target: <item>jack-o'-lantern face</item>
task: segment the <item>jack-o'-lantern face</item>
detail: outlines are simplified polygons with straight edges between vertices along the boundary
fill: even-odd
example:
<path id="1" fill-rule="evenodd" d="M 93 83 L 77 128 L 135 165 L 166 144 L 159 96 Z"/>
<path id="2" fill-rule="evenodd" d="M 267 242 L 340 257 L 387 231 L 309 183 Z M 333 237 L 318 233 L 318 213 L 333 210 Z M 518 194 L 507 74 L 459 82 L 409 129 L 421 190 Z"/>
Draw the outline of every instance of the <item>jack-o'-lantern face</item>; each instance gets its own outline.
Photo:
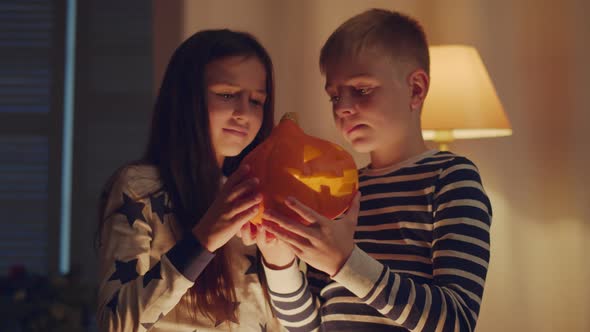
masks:
<path id="1" fill-rule="evenodd" d="M 290 209 L 284 205 L 284 201 L 288 196 L 292 196 L 319 213 L 329 218 L 335 218 L 347 209 L 358 189 L 358 173 L 352 156 L 336 144 L 305 134 L 293 120 L 284 118 L 274 129 L 269 138 L 243 159 L 242 163 L 250 164 L 253 175 L 260 179 L 259 189 L 263 196 L 260 212 L 251 222 L 259 224 L 265 208 L 271 208 L 284 215 L 303 221 Z"/>

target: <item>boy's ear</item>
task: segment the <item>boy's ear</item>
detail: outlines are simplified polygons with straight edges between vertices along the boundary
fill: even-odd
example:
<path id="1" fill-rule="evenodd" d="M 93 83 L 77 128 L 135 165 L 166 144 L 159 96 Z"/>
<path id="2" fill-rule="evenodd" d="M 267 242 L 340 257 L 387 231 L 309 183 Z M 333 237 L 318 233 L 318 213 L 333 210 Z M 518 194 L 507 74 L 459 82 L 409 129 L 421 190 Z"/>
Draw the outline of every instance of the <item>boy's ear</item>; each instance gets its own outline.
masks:
<path id="1" fill-rule="evenodd" d="M 408 77 L 408 83 L 410 90 L 410 107 L 412 111 L 421 109 L 423 103 L 425 99 L 428 92 L 429 86 L 429 76 L 425 71 L 421 69 L 417 69 L 411 73 Z"/>

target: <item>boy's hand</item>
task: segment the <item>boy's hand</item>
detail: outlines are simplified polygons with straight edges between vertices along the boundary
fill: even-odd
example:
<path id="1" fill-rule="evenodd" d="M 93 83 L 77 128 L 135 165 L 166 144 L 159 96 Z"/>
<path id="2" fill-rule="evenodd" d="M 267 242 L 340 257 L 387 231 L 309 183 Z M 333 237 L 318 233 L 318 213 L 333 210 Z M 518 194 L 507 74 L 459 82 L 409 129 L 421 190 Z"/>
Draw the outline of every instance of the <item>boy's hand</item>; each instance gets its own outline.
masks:
<path id="1" fill-rule="evenodd" d="M 333 276 L 339 271 L 349 257 L 354 247 L 353 239 L 359 211 L 360 193 L 357 193 L 347 213 L 341 219 L 331 220 L 322 216 L 293 198 L 286 200 L 286 205 L 311 224 L 306 226 L 297 221 L 288 219 L 272 211 L 264 211 L 262 227 L 282 241 L 289 245 L 295 254 L 304 261 L 315 268 Z"/>

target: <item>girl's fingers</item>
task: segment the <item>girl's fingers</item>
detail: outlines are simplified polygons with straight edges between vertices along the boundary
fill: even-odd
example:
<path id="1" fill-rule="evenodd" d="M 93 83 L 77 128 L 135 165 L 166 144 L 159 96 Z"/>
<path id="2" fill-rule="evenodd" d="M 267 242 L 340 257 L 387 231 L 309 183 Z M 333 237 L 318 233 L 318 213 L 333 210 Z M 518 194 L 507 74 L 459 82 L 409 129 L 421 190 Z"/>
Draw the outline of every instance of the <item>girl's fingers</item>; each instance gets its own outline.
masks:
<path id="1" fill-rule="evenodd" d="M 247 247 L 256 243 L 256 234 L 252 234 L 251 227 L 250 229 L 251 224 L 249 223 L 245 223 L 241 228 L 239 233 L 238 231 L 239 237 L 243 238 L 242 239 L 242 241 Z"/>
<path id="2" fill-rule="evenodd" d="M 259 182 L 258 178 L 249 178 L 242 181 L 238 183 L 232 188 L 230 188 L 226 198 L 226 202 L 232 202 L 236 200 L 241 197 L 245 196 L 255 190 Z"/>
<path id="3" fill-rule="evenodd" d="M 257 227 L 257 232 L 256 234 L 257 242 L 264 245 L 264 244 L 268 244 L 269 241 L 268 240 L 266 235 L 267 233 L 264 229 L 263 227 Z"/>
<path id="4" fill-rule="evenodd" d="M 256 194 L 254 195 L 250 195 L 246 197 L 240 199 L 230 204 L 231 207 L 227 214 L 229 218 L 233 218 L 237 215 L 253 207 L 257 207 L 262 200 L 262 194 Z"/>
<path id="5" fill-rule="evenodd" d="M 264 231 L 265 236 L 268 242 L 271 242 L 277 240 L 275 236 L 273 234 L 266 231 Z"/>
<path id="6" fill-rule="evenodd" d="M 252 206 L 252 207 L 241 212 L 233 216 L 230 221 L 231 224 L 230 229 L 233 229 L 234 234 L 236 232 L 243 226 L 251 220 L 257 215 L 258 211 L 258 206 Z"/>
<path id="7" fill-rule="evenodd" d="M 248 165 L 241 165 L 228 179 L 224 186 L 224 190 L 226 188 L 230 189 L 232 188 L 243 180 L 249 172 L 250 170 L 250 166 Z"/>

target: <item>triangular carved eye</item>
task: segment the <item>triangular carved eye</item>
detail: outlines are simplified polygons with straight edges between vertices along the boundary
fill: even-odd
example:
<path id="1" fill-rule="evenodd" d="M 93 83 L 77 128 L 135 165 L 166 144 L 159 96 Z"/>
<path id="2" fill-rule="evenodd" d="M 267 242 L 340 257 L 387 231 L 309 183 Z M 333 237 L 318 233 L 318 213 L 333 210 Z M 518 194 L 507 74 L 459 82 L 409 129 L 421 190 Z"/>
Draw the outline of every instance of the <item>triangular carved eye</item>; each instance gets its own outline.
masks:
<path id="1" fill-rule="evenodd" d="M 337 150 L 340 151 L 344 151 L 344 149 L 340 146 L 334 143 L 330 142 L 333 147 Z"/>
<path id="2" fill-rule="evenodd" d="M 322 151 L 315 147 L 310 145 L 304 145 L 303 153 L 304 157 L 304 162 L 306 163 L 319 157 L 322 155 Z"/>

